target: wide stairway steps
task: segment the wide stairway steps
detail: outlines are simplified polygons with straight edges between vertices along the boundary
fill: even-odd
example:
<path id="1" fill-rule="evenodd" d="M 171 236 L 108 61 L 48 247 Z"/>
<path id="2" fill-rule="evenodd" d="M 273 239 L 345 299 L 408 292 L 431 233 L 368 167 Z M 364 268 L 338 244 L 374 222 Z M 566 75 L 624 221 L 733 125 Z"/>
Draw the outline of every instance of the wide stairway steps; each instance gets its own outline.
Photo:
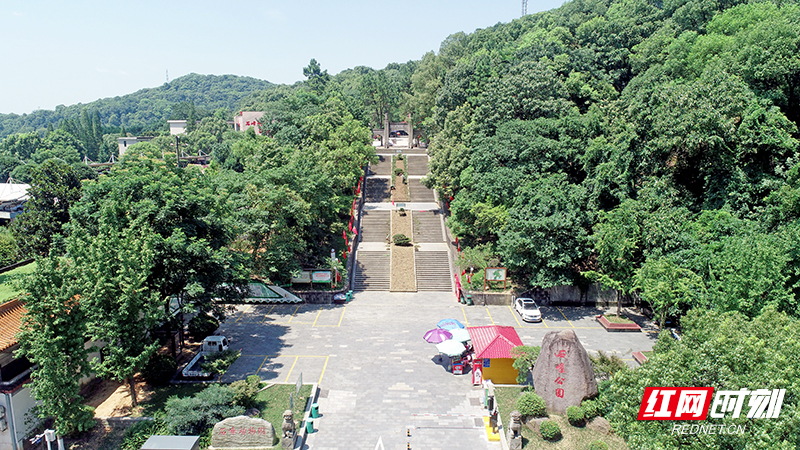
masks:
<path id="1" fill-rule="evenodd" d="M 416 269 L 417 291 L 452 291 L 452 286 L 450 280 L 451 276 L 449 267 L 448 254 L 446 251 L 417 251 L 416 254 Z"/>
<path id="2" fill-rule="evenodd" d="M 439 213 L 428 211 L 413 211 L 413 229 L 414 233 L 413 240 L 416 243 L 441 243 L 445 242 L 442 229 L 441 221 L 441 217 Z"/>
<path id="3" fill-rule="evenodd" d="M 361 225 L 360 238 L 361 242 L 386 242 L 388 236 L 390 231 L 390 211 L 364 211 L 361 221 Z"/>
<path id="4" fill-rule="evenodd" d="M 391 257 L 389 251 L 362 251 L 358 250 L 355 271 L 355 285 L 354 287 L 356 291 L 373 290 L 389 291 L 390 287 L 390 271 Z"/>

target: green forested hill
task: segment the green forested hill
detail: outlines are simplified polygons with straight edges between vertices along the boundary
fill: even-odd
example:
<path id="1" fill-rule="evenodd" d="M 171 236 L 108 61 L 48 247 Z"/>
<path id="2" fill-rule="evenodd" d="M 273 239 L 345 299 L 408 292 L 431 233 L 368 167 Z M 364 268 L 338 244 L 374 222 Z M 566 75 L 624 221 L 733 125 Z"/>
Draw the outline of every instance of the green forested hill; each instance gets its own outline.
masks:
<path id="1" fill-rule="evenodd" d="M 103 126 L 122 127 L 135 133 L 148 128 L 163 126 L 165 120 L 173 116 L 177 107 L 185 108 L 193 103 L 196 108 L 212 112 L 221 108 L 231 111 L 237 109 L 242 98 L 254 92 L 260 91 L 271 87 L 272 83 L 254 78 L 232 75 L 208 75 L 188 74 L 156 88 L 142 89 L 134 93 L 118 97 L 101 99 L 90 103 L 56 107 L 56 110 L 40 110 L 27 114 L 0 114 L 0 139 L 11 134 L 45 130 L 50 123 L 56 128 L 61 120 L 78 118 L 83 110 L 88 109 L 90 116 L 95 110 L 99 113 Z"/>

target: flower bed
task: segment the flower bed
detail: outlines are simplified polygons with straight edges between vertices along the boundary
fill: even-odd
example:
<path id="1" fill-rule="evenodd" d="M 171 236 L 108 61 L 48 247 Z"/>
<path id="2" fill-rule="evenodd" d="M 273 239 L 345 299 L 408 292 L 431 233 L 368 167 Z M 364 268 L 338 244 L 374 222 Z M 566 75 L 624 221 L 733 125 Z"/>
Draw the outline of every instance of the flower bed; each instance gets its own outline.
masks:
<path id="1" fill-rule="evenodd" d="M 608 331 L 620 331 L 641 332 L 641 327 L 635 323 L 613 323 L 609 321 L 606 317 L 602 315 L 597 315 L 596 320 Z"/>

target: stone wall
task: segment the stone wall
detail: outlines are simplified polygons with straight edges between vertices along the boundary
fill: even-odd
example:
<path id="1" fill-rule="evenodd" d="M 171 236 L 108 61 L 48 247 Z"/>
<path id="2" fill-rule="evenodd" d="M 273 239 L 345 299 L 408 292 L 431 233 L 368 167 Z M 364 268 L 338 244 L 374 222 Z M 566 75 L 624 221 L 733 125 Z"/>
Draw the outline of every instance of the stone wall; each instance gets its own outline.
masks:
<path id="1" fill-rule="evenodd" d="M 333 299 L 334 295 L 347 292 L 347 289 L 340 289 L 342 290 L 330 291 L 292 291 L 293 294 L 301 298 L 305 303 L 312 304 L 333 304 Z"/>
<path id="2" fill-rule="evenodd" d="M 475 305 L 513 305 L 512 297 L 531 297 L 541 306 L 555 305 L 572 306 L 596 306 L 607 307 L 616 305 L 616 291 L 612 289 L 603 289 L 599 284 L 592 284 L 582 297 L 580 288 L 573 286 L 558 286 L 546 289 L 531 291 L 502 293 L 474 291 L 469 292 Z M 622 306 L 628 306 L 634 303 L 629 299 L 623 298 Z"/>

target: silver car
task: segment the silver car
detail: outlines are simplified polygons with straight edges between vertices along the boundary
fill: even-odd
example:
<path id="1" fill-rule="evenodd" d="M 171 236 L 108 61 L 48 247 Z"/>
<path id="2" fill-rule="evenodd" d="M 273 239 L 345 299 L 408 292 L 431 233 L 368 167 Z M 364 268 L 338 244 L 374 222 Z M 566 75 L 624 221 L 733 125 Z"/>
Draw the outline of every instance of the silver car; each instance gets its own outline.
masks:
<path id="1" fill-rule="evenodd" d="M 541 313 L 535 301 L 529 298 L 517 298 L 515 301 L 515 309 L 521 317 L 523 321 L 538 322 L 542 321 Z"/>

